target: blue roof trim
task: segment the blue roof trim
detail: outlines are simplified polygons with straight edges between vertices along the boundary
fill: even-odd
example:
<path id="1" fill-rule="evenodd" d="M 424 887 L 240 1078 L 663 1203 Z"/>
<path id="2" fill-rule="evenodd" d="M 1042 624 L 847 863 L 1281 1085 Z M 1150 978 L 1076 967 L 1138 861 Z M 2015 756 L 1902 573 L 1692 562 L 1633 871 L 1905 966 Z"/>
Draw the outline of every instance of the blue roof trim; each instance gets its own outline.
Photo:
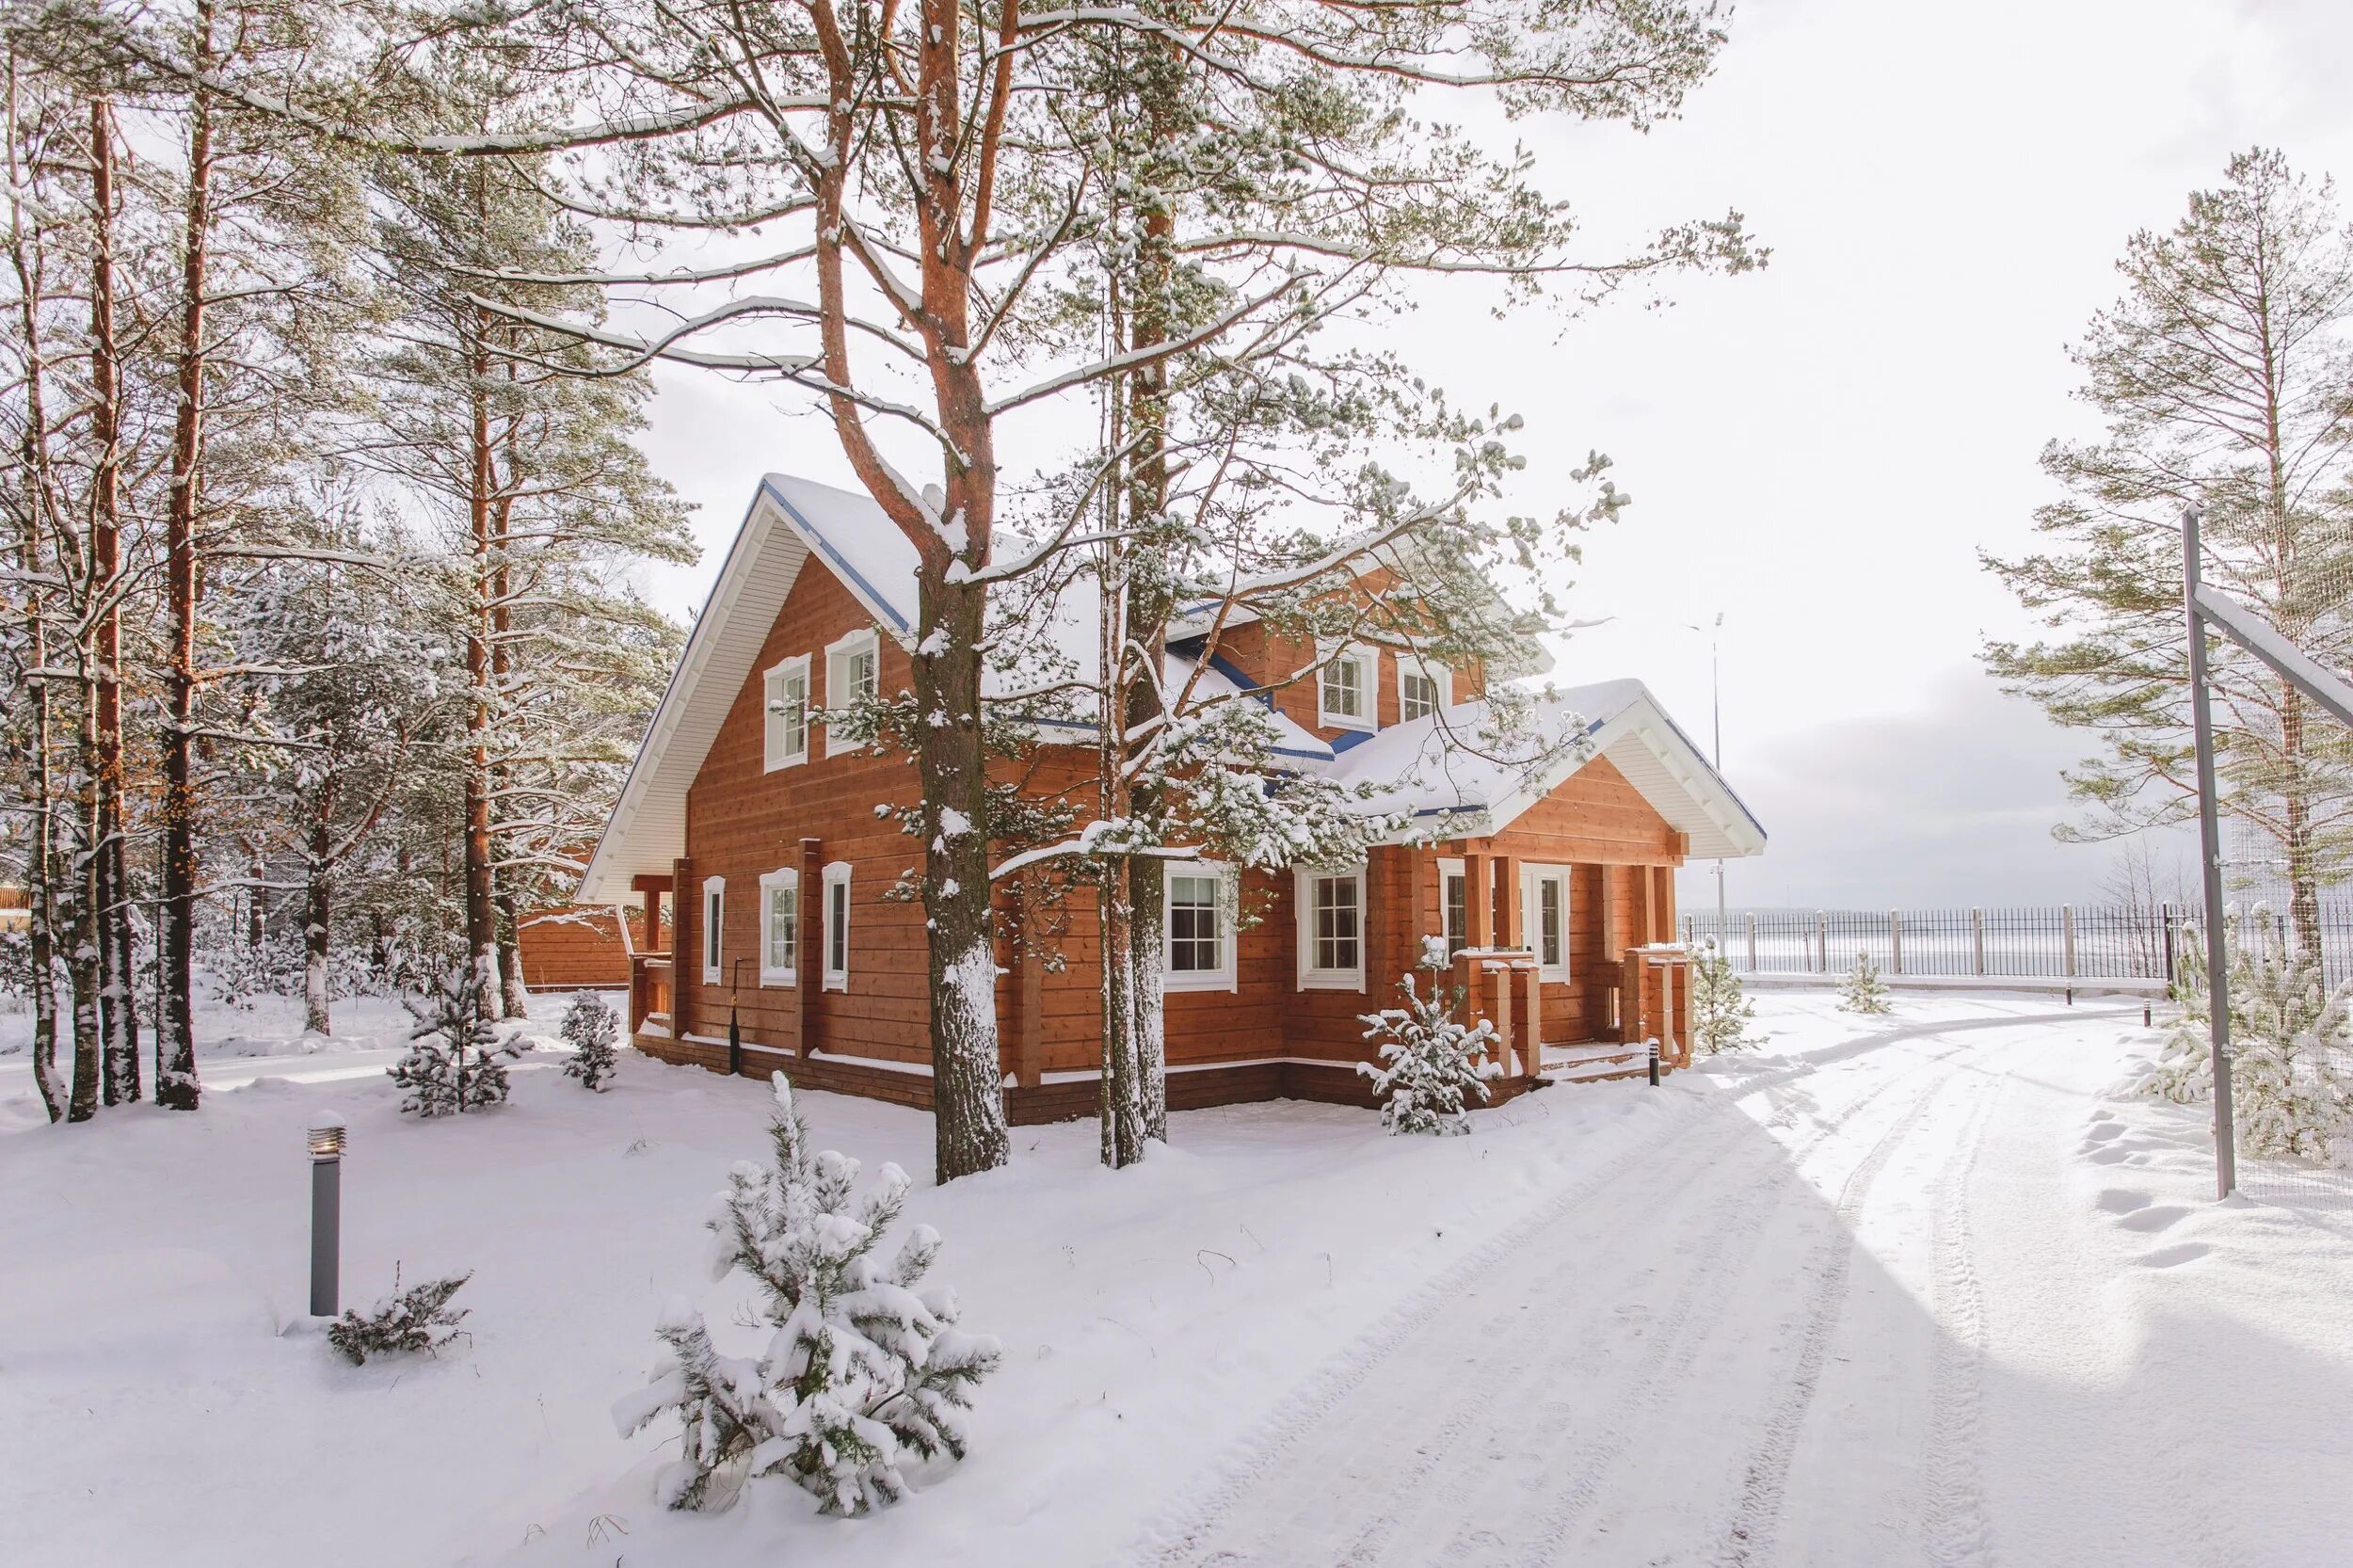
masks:
<path id="1" fill-rule="evenodd" d="M 1374 738 L 1377 731 L 1348 731 L 1328 743 L 1333 754 L 1337 756 Z"/>
<path id="2" fill-rule="evenodd" d="M 912 628 L 888 598 L 851 567 L 836 546 L 796 507 L 763 476 L 760 487 L 777 504 L 826 558 L 832 570 L 862 594 L 865 599 L 883 612 L 901 633 L 908 632 Z"/>

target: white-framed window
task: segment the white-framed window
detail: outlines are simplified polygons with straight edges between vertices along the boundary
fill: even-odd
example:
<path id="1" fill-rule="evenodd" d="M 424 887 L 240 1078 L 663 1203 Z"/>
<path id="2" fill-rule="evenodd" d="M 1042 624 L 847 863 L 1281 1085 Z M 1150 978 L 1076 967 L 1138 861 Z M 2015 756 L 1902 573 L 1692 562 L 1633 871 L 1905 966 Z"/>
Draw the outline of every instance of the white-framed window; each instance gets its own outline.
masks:
<path id="1" fill-rule="evenodd" d="M 1227 867 L 1210 861 L 1169 862 L 1165 869 L 1163 990 L 1236 990 L 1237 962 L 1232 876 Z"/>
<path id="2" fill-rule="evenodd" d="M 824 700 L 828 710 L 845 710 L 860 698 L 878 695 L 879 650 L 877 635 L 871 628 L 851 632 L 827 647 Z M 862 742 L 852 727 L 828 720 L 826 727 L 826 755 L 831 756 L 856 748 Z"/>
<path id="3" fill-rule="evenodd" d="M 1408 650 L 1398 650 L 1397 661 L 1401 722 L 1408 722 L 1433 713 L 1451 703 L 1450 672 L 1446 666 L 1429 661 Z"/>
<path id="4" fill-rule="evenodd" d="M 1449 956 L 1461 952 L 1468 944 L 1467 928 L 1468 904 L 1466 869 L 1460 858 L 1441 858 L 1438 863 L 1441 931 Z"/>
<path id="5" fill-rule="evenodd" d="M 725 879 L 714 875 L 703 882 L 702 968 L 705 984 L 718 984 L 722 981 Z"/>
<path id="6" fill-rule="evenodd" d="M 760 985 L 789 987 L 796 984 L 799 944 L 798 871 L 785 867 L 760 877 Z"/>
<path id="7" fill-rule="evenodd" d="M 1321 649 L 1324 660 L 1319 676 L 1319 724 L 1325 727 L 1367 730 L 1377 728 L 1378 661 L 1368 648 Z"/>
<path id="8" fill-rule="evenodd" d="M 845 862 L 832 862 L 823 870 L 823 936 L 824 947 L 821 975 L 824 989 L 847 990 L 849 970 L 850 865 Z"/>
<path id="9" fill-rule="evenodd" d="M 1295 899 L 1298 915 L 1298 983 L 1301 988 L 1364 990 L 1366 932 L 1365 878 L 1362 866 L 1344 870 L 1303 870 L 1296 873 Z"/>
<path id="10" fill-rule="evenodd" d="M 1521 870 L 1524 939 L 1536 955 L 1541 980 L 1549 983 L 1566 983 L 1570 977 L 1568 951 L 1569 873 L 1565 866 L 1528 865 Z"/>
<path id="11" fill-rule="evenodd" d="M 763 675 L 764 744 L 764 770 L 773 771 L 805 761 L 808 756 L 810 658 L 805 654 L 783 661 Z"/>

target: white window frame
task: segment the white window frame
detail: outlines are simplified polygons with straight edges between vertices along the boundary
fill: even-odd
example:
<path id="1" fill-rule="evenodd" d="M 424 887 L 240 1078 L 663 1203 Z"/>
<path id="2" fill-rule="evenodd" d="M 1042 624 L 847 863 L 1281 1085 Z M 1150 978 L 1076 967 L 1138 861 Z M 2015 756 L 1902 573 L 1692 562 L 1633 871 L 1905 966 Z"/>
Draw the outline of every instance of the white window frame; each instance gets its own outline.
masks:
<path id="1" fill-rule="evenodd" d="M 1220 862 L 1198 859 L 1186 861 L 1171 860 L 1164 867 L 1161 968 L 1164 991 L 1238 991 L 1238 967 L 1235 882 L 1231 867 Z M 1176 970 L 1173 965 L 1175 936 L 1173 921 L 1168 917 L 1169 901 L 1173 900 L 1174 883 L 1177 877 L 1204 878 L 1216 882 L 1220 966 L 1212 970 Z"/>
<path id="2" fill-rule="evenodd" d="M 1318 722 L 1319 726 L 1370 732 L 1378 728 L 1380 663 L 1371 648 L 1353 647 L 1320 648 L 1320 664 L 1316 677 Z M 1337 712 L 1327 706 L 1327 679 L 1332 671 L 1343 665 L 1353 665 L 1357 672 L 1358 689 L 1364 711 L 1359 716 Z"/>
<path id="3" fill-rule="evenodd" d="M 1451 673 L 1449 667 L 1404 649 L 1396 651 L 1397 680 L 1401 723 L 1409 722 L 1405 710 L 1405 683 L 1408 676 L 1425 677 L 1434 684 L 1436 696 L 1436 712 L 1452 706 Z"/>
<path id="4" fill-rule="evenodd" d="M 811 699 L 810 680 L 811 657 L 806 653 L 786 659 L 765 672 L 762 679 L 763 739 L 764 772 L 772 772 L 808 760 Z M 784 705 L 783 685 L 797 675 L 799 680 L 800 697 L 796 727 L 785 722 L 785 715 L 777 710 Z"/>
<path id="5" fill-rule="evenodd" d="M 792 987 L 798 984 L 797 967 L 807 924 L 800 904 L 797 868 L 782 868 L 760 876 L 759 934 L 760 984 L 764 987 Z M 780 887 L 793 891 L 793 941 L 794 966 L 781 968 L 771 966 L 770 959 L 774 950 L 774 913 L 770 893 Z"/>
<path id="6" fill-rule="evenodd" d="M 1442 857 L 1437 860 L 1439 930 L 1434 935 L 1448 945 L 1449 960 L 1459 950 L 1454 943 L 1459 935 L 1463 948 L 1468 947 L 1467 922 L 1468 919 L 1467 880 L 1465 863 L 1461 857 Z M 1450 927 L 1448 883 L 1458 879 L 1464 883 L 1465 899 L 1463 913 L 1464 927 L 1459 933 Z"/>
<path id="7" fill-rule="evenodd" d="M 872 628 L 851 632 L 825 648 L 825 703 L 828 711 L 846 707 L 857 694 L 845 690 L 848 663 L 861 652 L 872 656 L 876 696 L 879 692 L 879 637 Z M 840 727 L 830 721 L 826 723 L 825 753 L 829 757 L 856 749 L 862 743 L 854 737 L 836 734 Z"/>
<path id="8" fill-rule="evenodd" d="M 823 893 L 821 936 L 824 945 L 821 956 L 821 982 L 824 989 L 844 991 L 848 989 L 850 951 L 849 946 L 851 865 L 838 860 L 824 867 L 822 876 Z M 840 964 L 834 963 L 838 937 Z M 835 889 L 841 889 L 838 912 Z"/>
<path id="9" fill-rule="evenodd" d="M 1570 980 L 1571 931 L 1571 869 L 1565 865 L 1523 863 L 1521 871 L 1522 924 L 1528 949 L 1538 955 L 1540 981 L 1549 984 L 1565 984 Z M 1560 960 L 1556 965 L 1542 962 L 1541 900 L 1540 889 L 1546 883 L 1558 884 L 1560 891 Z"/>
<path id="10" fill-rule="evenodd" d="M 723 977 L 724 950 L 725 878 L 712 875 L 703 882 L 701 947 L 703 959 L 703 979 L 706 984 L 719 984 Z"/>
<path id="11" fill-rule="evenodd" d="M 1295 873 L 1294 899 L 1297 937 L 1297 984 L 1301 990 L 1321 989 L 1364 991 L 1370 921 L 1367 897 L 1365 867 L 1360 866 L 1335 868 L 1300 868 Z M 1315 897 L 1317 882 L 1327 879 L 1352 881 L 1354 885 L 1357 923 L 1355 966 L 1346 969 L 1324 969 L 1316 966 Z"/>

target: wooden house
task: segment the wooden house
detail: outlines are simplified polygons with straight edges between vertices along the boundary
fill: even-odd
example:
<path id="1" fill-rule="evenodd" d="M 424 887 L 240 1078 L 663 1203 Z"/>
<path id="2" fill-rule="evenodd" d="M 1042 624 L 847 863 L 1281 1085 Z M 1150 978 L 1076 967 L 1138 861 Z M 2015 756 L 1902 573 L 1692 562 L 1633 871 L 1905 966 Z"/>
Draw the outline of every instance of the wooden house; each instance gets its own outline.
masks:
<path id="1" fill-rule="evenodd" d="M 1467 754 L 1451 742 L 1482 700 L 1473 677 L 1433 667 L 1402 649 L 1364 647 L 1329 661 L 1248 623 L 1225 627 L 1215 648 L 1177 638 L 1171 656 L 1209 660 L 1217 677 L 1272 691 L 1285 766 L 1396 785 L 1417 824 L 1354 865 L 1250 872 L 1235 897 L 1232 869 L 1197 861 L 1170 864 L 1166 1009 L 1169 1103 L 1179 1108 L 1279 1096 L 1366 1102 L 1357 1064 L 1372 1056 L 1358 1016 L 1390 1004 L 1430 936 L 1446 938 L 1472 1009 L 1497 1021 L 1508 1057 L 1507 1095 L 1543 1075 L 1594 1072 L 1658 1037 L 1671 1063 L 1684 1048 L 1688 971 L 1674 948 L 1673 870 L 1686 859 L 1759 854 L 1764 830 L 1638 680 L 1618 680 L 1559 691 L 1544 712 L 1577 743 L 1532 774 Z M 724 1068 L 731 1008 L 742 1039 L 740 1071 L 928 1107 L 931 1085 L 922 905 L 885 896 L 916 857 L 886 808 L 915 798 L 912 763 L 828 736 L 821 711 L 853 692 L 906 686 L 915 611 L 914 554 L 868 497 L 771 474 L 746 514 L 584 879 L 583 904 L 670 900 L 675 952 L 634 955 L 630 1021 L 637 1047 L 656 1056 Z M 1099 1072 L 1098 979 L 1087 917 L 1070 921 L 1058 968 L 1002 949 L 999 1000 L 1007 1112 L 1018 1123 L 1093 1113 Z M 1092 731 L 1072 739 L 1072 766 L 1092 766 Z"/>

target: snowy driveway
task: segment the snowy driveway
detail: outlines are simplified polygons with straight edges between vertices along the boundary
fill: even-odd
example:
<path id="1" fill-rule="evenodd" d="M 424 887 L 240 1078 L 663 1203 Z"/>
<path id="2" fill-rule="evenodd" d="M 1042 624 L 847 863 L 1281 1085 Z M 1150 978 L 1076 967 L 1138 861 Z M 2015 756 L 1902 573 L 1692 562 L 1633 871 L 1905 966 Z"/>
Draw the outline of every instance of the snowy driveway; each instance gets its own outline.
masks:
<path id="1" fill-rule="evenodd" d="M 1953 1022 L 1781 1062 L 1677 1131 L 1595 1170 L 1406 1300 L 1379 1328 L 1329 1363 L 1205 1493 L 1165 1514 L 1143 1560 L 1225 1568 L 1457 1564 L 2313 1564 L 2352 1562 L 2353 1336 L 2347 1336 L 2344 1238 L 2304 1237 L 2262 1317 L 2233 1326 L 2196 1270 L 2213 1245 L 2180 1233 L 2267 1224 L 2257 1211 L 2159 1202 L 2197 1177 L 2203 1151 L 2178 1125 L 2138 1132 L 2093 1096 L 2116 1071 L 2105 1052 L 2069 1060 L 2062 1047 L 2074 1017 Z M 2219 1472 L 2196 1458 L 2219 1448 L 2235 1455 Z M 2262 1320 L 2308 1344 L 2271 1342 Z"/>

